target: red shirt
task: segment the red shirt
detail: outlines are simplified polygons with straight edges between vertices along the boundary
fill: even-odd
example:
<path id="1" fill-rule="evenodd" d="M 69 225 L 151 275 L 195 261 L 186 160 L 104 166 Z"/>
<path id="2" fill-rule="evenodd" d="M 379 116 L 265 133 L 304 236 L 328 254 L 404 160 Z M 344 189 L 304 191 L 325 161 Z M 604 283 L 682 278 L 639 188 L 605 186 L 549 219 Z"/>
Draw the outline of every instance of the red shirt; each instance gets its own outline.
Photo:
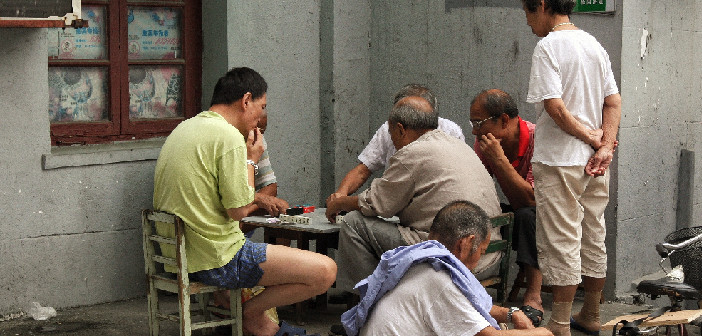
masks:
<path id="1" fill-rule="evenodd" d="M 530 183 L 533 189 L 534 184 L 534 180 L 532 172 L 532 166 L 531 161 L 534 149 L 534 136 L 535 126 L 533 123 L 524 120 L 519 116 L 519 123 L 520 132 L 519 137 L 519 145 L 518 156 L 512 163 L 512 165 L 515 169 L 526 181 Z M 475 139 L 474 150 L 492 177 L 493 173 L 493 170 L 490 164 L 484 158 L 480 149 L 478 138 Z"/>

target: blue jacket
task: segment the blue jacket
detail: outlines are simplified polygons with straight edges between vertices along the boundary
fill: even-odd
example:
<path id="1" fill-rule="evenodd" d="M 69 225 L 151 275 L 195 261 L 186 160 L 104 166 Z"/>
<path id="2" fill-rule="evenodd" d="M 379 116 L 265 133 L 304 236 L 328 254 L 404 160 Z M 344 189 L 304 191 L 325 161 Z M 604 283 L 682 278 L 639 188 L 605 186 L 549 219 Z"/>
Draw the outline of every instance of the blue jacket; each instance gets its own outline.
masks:
<path id="1" fill-rule="evenodd" d="M 353 336 L 358 335 L 375 305 L 385 294 L 396 286 L 409 268 L 418 263 L 425 262 L 430 263 L 435 270 L 445 270 L 449 272 L 454 283 L 482 316 L 495 328 L 499 329 L 497 322 L 489 313 L 493 305 L 491 297 L 469 269 L 438 241 L 431 240 L 408 246 L 402 246 L 386 252 L 381 256 L 381 260 L 372 275 L 358 283 L 355 288 L 360 291 L 361 299 L 359 304 L 343 314 L 341 319 L 348 335 Z"/>

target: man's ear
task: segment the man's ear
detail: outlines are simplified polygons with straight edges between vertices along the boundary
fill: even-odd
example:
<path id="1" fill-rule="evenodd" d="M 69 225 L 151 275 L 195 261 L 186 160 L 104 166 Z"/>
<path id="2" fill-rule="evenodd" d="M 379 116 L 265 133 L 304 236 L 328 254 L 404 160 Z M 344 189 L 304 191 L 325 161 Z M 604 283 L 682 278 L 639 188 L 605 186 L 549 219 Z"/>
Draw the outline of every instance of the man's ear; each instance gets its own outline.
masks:
<path id="1" fill-rule="evenodd" d="M 502 128 L 505 129 L 510 125 L 508 124 L 511 118 L 505 113 L 502 113 L 500 117 L 500 119 L 502 123 Z"/>
<path id="2" fill-rule="evenodd" d="M 241 100 L 242 108 L 246 108 L 247 107 L 251 104 L 252 100 L 252 93 L 250 92 L 246 92 L 242 98 Z"/>
<path id="3" fill-rule="evenodd" d="M 403 136 L 406 134 L 407 130 L 401 123 L 397 122 L 396 125 L 395 125 L 398 130 L 400 135 Z"/>
<path id="4" fill-rule="evenodd" d="M 455 251 L 456 249 L 456 256 L 459 260 L 464 261 L 468 259 L 472 255 L 473 251 L 473 244 L 475 240 L 475 235 L 469 235 L 461 238 L 456 244 Z"/>

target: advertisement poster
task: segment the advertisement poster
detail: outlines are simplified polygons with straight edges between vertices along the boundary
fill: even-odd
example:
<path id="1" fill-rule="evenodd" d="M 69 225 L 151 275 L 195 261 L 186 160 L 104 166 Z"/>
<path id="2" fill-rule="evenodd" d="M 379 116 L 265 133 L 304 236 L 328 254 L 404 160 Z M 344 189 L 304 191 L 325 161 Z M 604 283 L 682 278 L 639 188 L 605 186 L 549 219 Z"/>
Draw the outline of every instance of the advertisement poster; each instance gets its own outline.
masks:
<path id="1" fill-rule="evenodd" d="M 181 68 L 177 67 L 160 67 L 132 66 L 129 71 L 129 93 L 130 97 L 129 108 L 130 119 L 157 119 L 183 116 L 181 105 Z"/>
<path id="2" fill-rule="evenodd" d="M 106 120 L 108 115 L 107 110 L 107 76 L 106 69 L 102 68 L 58 67 L 50 67 L 48 72 L 49 94 L 49 117 L 51 122 L 94 121 Z"/>
<path id="3" fill-rule="evenodd" d="M 180 10 L 172 8 L 162 8 L 130 7 L 128 11 L 128 51 L 130 60 L 157 59 L 174 59 L 182 57 L 181 52 L 181 15 Z"/>
<path id="4" fill-rule="evenodd" d="M 83 16 L 89 23 L 89 27 L 78 28 L 74 29 L 50 28 L 48 34 L 49 59 L 63 59 L 67 60 L 84 59 L 107 59 L 107 32 L 105 29 L 105 8 L 96 6 L 83 6 Z"/>

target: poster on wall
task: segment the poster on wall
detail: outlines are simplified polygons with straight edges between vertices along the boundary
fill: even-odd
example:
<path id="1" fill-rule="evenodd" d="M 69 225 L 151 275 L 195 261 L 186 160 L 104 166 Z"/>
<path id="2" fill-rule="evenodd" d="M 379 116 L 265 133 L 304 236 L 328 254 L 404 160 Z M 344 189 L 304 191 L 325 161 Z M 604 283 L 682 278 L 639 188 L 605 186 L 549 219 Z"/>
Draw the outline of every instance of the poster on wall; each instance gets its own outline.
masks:
<path id="1" fill-rule="evenodd" d="M 51 122 L 98 121 L 107 120 L 107 72 L 106 68 L 74 67 L 50 67 L 48 73 L 49 95 L 49 118 Z"/>
<path id="2" fill-rule="evenodd" d="M 157 59 L 172 59 L 181 58 L 181 13 L 179 9 L 169 8 L 131 7 L 128 10 L 128 52 L 130 60 Z"/>
<path id="3" fill-rule="evenodd" d="M 105 29 L 105 8 L 94 6 L 84 6 L 83 11 L 84 19 L 89 23 L 87 27 L 73 29 L 51 28 L 48 31 L 48 50 L 50 59 L 63 59 L 67 60 L 84 59 L 106 59 L 107 55 L 107 33 Z"/>
<path id="4" fill-rule="evenodd" d="M 575 13 L 600 13 L 615 12 L 615 0 L 575 0 L 576 5 L 573 11 Z"/>

